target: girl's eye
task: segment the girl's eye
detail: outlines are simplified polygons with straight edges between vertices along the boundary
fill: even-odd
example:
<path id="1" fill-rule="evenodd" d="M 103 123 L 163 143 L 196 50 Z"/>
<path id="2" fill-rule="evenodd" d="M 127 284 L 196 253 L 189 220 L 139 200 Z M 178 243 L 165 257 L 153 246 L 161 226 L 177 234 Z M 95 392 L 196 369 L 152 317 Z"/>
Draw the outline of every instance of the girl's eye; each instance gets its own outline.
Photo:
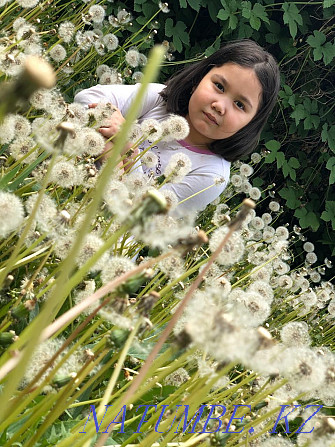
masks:
<path id="1" fill-rule="evenodd" d="M 215 85 L 219 90 L 224 91 L 224 87 L 221 83 L 217 82 L 214 82 Z"/>
<path id="2" fill-rule="evenodd" d="M 239 109 L 244 110 L 245 108 L 243 103 L 239 101 L 236 101 L 235 103 Z"/>

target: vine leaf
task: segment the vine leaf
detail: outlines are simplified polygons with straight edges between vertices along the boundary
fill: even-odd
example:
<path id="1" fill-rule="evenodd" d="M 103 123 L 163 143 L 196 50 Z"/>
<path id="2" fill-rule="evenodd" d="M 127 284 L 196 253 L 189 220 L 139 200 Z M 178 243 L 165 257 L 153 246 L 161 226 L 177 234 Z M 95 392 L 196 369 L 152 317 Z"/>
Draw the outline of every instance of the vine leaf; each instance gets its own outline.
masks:
<path id="1" fill-rule="evenodd" d="M 279 195 L 283 198 L 286 199 L 286 203 L 287 207 L 291 209 L 295 209 L 299 207 L 301 204 L 300 200 L 298 199 L 300 192 L 295 189 L 291 187 L 287 188 L 283 188 L 279 191 Z"/>
<path id="2" fill-rule="evenodd" d="M 321 60 L 323 58 L 325 65 L 329 64 L 335 56 L 335 45 L 330 42 L 326 42 L 326 38 L 325 34 L 315 29 L 312 36 L 311 34 L 307 39 L 307 43 L 313 48 L 313 56 L 315 61 Z"/>
<path id="3" fill-rule="evenodd" d="M 331 171 L 330 174 L 329 180 L 329 184 L 331 185 L 335 183 L 335 157 L 332 157 L 327 161 L 326 168 Z"/>
<path id="4" fill-rule="evenodd" d="M 326 201 L 325 208 L 326 208 L 321 215 L 321 219 L 327 222 L 329 222 L 329 220 L 332 224 L 332 229 L 335 230 L 335 201 Z"/>
<path id="5" fill-rule="evenodd" d="M 173 35 L 173 43 L 176 49 L 179 53 L 182 52 L 183 48 L 183 43 L 187 45 L 189 45 L 190 42 L 188 33 L 185 31 L 186 27 L 185 23 L 181 21 L 177 21 L 174 27 L 173 22 L 172 18 L 168 18 L 165 23 L 165 33 L 167 37 L 172 37 Z"/>
<path id="6" fill-rule="evenodd" d="M 235 13 L 237 12 L 237 8 L 236 1 L 234 0 L 230 2 L 229 3 L 224 0 L 220 0 L 223 7 L 218 13 L 217 17 L 221 20 L 225 21 L 229 19 L 229 28 L 232 30 L 236 29 L 238 24 L 238 19 Z"/>
<path id="7" fill-rule="evenodd" d="M 303 24 L 303 20 L 296 5 L 293 3 L 289 2 L 285 2 L 282 6 L 283 11 L 284 9 L 283 19 L 284 23 L 289 25 L 290 35 L 291 33 L 292 38 L 295 38 L 297 33 L 297 25 L 301 25 Z"/>
<path id="8" fill-rule="evenodd" d="M 298 218 L 300 227 L 304 229 L 310 227 L 315 231 L 319 228 L 320 224 L 320 220 L 319 222 L 318 217 L 313 211 L 309 211 L 304 207 L 300 208 L 299 208 L 295 211 L 294 216 Z"/>
<path id="9" fill-rule="evenodd" d="M 325 142 L 327 141 L 330 149 L 334 152 L 335 152 L 335 125 L 333 125 L 328 128 L 328 123 L 324 123 L 321 134 L 322 141 Z"/>
<path id="10" fill-rule="evenodd" d="M 255 3 L 251 10 L 251 6 L 252 6 L 250 1 L 242 1 L 241 6 L 242 4 L 242 16 L 249 20 L 249 22 L 252 28 L 258 31 L 261 25 L 261 21 L 265 22 L 269 24 L 270 23 L 264 6 L 259 3 Z"/>

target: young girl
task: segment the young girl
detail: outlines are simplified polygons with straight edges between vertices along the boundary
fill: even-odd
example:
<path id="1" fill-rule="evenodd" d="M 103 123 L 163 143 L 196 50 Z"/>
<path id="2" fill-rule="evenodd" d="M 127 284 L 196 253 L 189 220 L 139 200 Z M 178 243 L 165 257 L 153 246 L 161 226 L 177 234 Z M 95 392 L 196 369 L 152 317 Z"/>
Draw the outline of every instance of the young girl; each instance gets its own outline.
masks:
<path id="1" fill-rule="evenodd" d="M 176 140 L 168 143 L 160 141 L 150 149 L 158 156 L 156 166 L 153 170 L 153 174 L 158 177 L 163 173 L 172 155 L 181 152 L 187 155 L 191 161 L 192 166 L 190 171 L 180 183 L 166 183 L 163 188 L 172 190 L 180 203 L 178 212 L 198 211 L 203 209 L 223 192 L 229 181 L 230 163 L 251 152 L 257 146 L 261 131 L 275 105 L 280 83 L 278 66 L 272 56 L 250 39 L 230 42 L 207 58 L 185 68 L 172 77 L 165 85 L 152 83 L 149 87 L 138 118 L 138 122 L 151 118 L 161 121 L 167 119 L 171 113 L 185 117 L 189 126 L 188 136 L 182 140 Z M 82 91 L 76 95 L 75 101 L 94 108 L 98 103 L 112 103 L 116 108 L 107 126 L 99 129 L 102 135 L 107 138 L 116 134 L 138 90 L 138 85 L 99 85 Z M 142 151 L 151 144 L 147 141 L 137 149 Z M 147 173 L 148 169 L 142 164 L 143 173 Z"/>

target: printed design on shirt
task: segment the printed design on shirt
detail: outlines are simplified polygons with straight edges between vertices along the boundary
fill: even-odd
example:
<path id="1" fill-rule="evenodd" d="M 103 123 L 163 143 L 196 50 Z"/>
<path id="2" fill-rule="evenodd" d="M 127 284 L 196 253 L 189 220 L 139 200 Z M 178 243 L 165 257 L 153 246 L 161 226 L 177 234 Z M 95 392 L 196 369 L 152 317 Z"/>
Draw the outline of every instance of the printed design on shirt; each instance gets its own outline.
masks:
<path id="1" fill-rule="evenodd" d="M 143 168 L 143 172 L 148 175 L 153 175 L 151 174 L 160 175 L 162 174 L 161 155 L 157 145 L 154 145 L 148 150 L 152 150 L 154 152 L 158 159 L 156 166 L 153 168 L 148 168 L 143 164 L 142 163 Z M 150 142 L 151 141 L 147 140 L 146 141 L 142 143 L 139 145 L 139 149 L 141 152 L 147 149 L 150 144 Z M 145 144 L 148 143 L 149 143 L 149 144 Z"/>

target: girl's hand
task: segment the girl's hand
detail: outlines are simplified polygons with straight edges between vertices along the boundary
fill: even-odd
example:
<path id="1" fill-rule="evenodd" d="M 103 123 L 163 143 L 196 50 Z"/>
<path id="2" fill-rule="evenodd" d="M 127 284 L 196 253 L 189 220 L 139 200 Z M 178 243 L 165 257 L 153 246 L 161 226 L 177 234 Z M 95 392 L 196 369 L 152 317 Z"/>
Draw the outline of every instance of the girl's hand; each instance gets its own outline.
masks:
<path id="1" fill-rule="evenodd" d="M 121 126 L 125 120 L 123 116 L 118 108 L 112 104 L 112 106 L 115 110 L 111 115 L 109 119 L 106 122 L 105 126 L 100 127 L 98 130 L 104 137 L 108 139 L 115 135 L 119 132 Z M 89 108 L 94 108 L 98 105 L 97 103 L 89 104 Z"/>

